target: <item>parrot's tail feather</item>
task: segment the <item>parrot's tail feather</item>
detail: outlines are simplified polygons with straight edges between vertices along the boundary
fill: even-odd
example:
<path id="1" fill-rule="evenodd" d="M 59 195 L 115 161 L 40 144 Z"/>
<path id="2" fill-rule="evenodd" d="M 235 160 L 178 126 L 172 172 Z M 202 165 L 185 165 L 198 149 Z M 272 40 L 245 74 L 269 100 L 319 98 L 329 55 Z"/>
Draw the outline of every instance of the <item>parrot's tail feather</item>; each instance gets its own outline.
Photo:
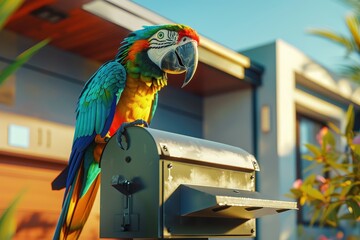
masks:
<path id="1" fill-rule="evenodd" d="M 74 191 L 70 191 L 67 197 L 69 201 L 67 206 L 62 211 L 67 211 L 64 216 L 63 219 L 60 233 L 59 234 L 59 240 L 76 240 L 78 239 L 91 211 L 93 204 L 97 194 L 100 182 L 100 176 L 98 175 L 91 186 L 89 188 L 86 194 L 81 197 L 82 181 L 81 181 L 83 173 L 77 175 L 73 190 Z"/>
<path id="2" fill-rule="evenodd" d="M 60 190 L 64 188 L 65 188 L 66 184 L 67 176 L 68 176 L 69 166 L 67 166 L 53 181 L 51 185 L 52 186 L 52 190 Z"/>

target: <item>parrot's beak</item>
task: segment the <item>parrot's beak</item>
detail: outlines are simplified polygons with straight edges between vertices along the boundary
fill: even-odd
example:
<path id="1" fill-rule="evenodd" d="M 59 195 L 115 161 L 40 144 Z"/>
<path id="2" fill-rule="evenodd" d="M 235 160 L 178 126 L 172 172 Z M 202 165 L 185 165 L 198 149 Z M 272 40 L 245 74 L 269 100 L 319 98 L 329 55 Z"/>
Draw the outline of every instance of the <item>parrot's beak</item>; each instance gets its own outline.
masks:
<path id="1" fill-rule="evenodd" d="M 183 87 L 188 84 L 193 77 L 195 73 L 197 67 L 198 61 L 198 56 L 197 41 L 191 41 L 187 43 L 179 46 L 174 50 L 172 50 L 165 54 L 161 61 L 161 69 L 166 72 L 172 74 L 179 74 L 185 72 L 185 79 L 182 86 Z"/>

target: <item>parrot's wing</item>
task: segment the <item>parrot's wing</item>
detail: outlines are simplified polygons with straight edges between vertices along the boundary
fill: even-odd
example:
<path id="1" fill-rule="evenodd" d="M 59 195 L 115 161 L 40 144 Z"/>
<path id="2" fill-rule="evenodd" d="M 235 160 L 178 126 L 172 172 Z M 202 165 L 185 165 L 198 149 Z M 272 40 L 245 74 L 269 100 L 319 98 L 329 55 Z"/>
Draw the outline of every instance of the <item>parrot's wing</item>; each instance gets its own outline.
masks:
<path id="1" fill-rule="evenodd" d="M 101 66 L 97 72 L 91 77 L 84 87 L 80 95 L 76 112 L 77 112 L 74 140 L 85 136 L 89 136 L 95 133 L 100 134 L 103 138 L 109 130 L 114 114 L 116 105 L 125 86 L 126 76 L 126 70 L 121 64 L 115 61 L 110 61 Z"/>
<path id="2" fill-rule="evenodd" d="M 79 169 L 81 161 L 84 155 L 84 151 L 93 141 L 96 135 L 99 134 L 103 137 L 107 134 L 114 116 L 116 105 L 125 86 L 126 76 L 126 71 L 122 65 L 115 61 L 110 61 L 101 66 L 98 70 L 89 80 L 85 85 L 80 95 L 76 111 L 76 119 L 74 140 L 68 166 L 53 183 L 53 189 L 63 189 L 65 181 L 67 190 L 74 180 L 76 174 Z"/>

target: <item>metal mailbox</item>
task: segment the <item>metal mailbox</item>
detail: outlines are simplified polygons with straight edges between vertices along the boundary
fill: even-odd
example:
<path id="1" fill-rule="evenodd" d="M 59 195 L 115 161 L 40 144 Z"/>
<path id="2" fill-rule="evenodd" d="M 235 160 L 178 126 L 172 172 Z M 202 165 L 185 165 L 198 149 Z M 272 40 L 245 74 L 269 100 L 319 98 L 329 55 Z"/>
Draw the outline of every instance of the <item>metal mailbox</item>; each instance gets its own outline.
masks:
<path id="1" fill-rule="evenodd" d="M 214 142 L 148 128 L 136 127 L 131 127 L 127 130 L 129 147 L 126 151 L 119 147 L 115 138 L 110 139 L 105 148 L 101 160 L 100 233 L 101 238 L 200 238 L 236 236 L 241 237 L 254 237 L 256 233 L 255 218 L 298 208 L 296 202 L 270 200 L 255 191 L 255 172 L 260 170 L 256 159 L 250 154 L 239 148 Z"/>

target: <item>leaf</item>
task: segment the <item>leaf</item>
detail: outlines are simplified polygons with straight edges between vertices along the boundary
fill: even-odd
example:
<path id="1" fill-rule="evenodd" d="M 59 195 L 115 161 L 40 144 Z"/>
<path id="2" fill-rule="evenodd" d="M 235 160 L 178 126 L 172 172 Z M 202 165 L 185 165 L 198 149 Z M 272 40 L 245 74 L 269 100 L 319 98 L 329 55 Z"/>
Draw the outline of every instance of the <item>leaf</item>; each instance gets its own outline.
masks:
<path id="1" fill-rule="evenodd" d="M 312 161 L 316 159 L 314 156 L 305 154 L 301 156 L 303 157 L 302 158 L 305 160 Z"/>
<path id="2" fill-rule="evenodd" d="M 329 225 L 335 228 L 336 226 L 337 228 L 337 222 L 335 220 L 328 218 L 329 219 L 325 219 L 325 222 Z"/>
<path id="3" fill-rule="evenodd" d="M 312 144 L 305 144 L 305 146 L 310 152 L 314 154 L 315 157 L 321 156 L 321 152 L 320 148 Z"/>
<path id="4" fill-rule="evenodd" d="M 353 220 L 353 215 L 351 213 L 347 213 L 342 215 L 338 218 L 341 220 Z"/>
<path id="5" fill-rule="evenodd" d="M 23 196 L 24 192 L 26 191 L 22 191 L 13 201 L 9 206 L 3 213 L 0 218 L 0 239 L 5 240 L 11 240 L 16 231 L 15 215 L 15 211 L 19 202 Z"/>
<path id="6" fill-rule="evenodd" d="M 332 167 L 330 168 L 324 168 L 324 171 L 328 171 L 334 169 L 343 171 L 347 173 L 351 172 L 349 171 L 347 166 L 349 166 L 345 164 L 341 164 L 334 162 L 336 161 L 330 160 L 328 162 L 327 160 L 327 164 Z"/>
<path id="7" fill-rule="evenodd" d="M 354 109 L 353 105 L 349 105 L 346 116 L 346 123 L 345 134 L 347 137 L 352 139 L 352 130 L 353 132 L 355 118 L 354 117 Z"/>
<path id="8" fill-rule="evenodd" d="M 348 185 L 344 187 L 343 187 L 340 194 L 340 199 L 344 199 L 345 197 L 351 189 L 353 187 L 352 185 Z"/>
<path id="9" fill-rule="evenodd" d="M 316 175 L 314 174 L 309 175 L 307 178 L 306 177 L 303 181 L 303 185 L 301 186 L 311 185 L 315 182 L 316 178 Z"/>
<path id="10" fill-rule="evenodd" d="M 5 80 L 8 77 L 16 70 L 20 67 L 26 62 L 36 53 L 50 41 L 49 39 L 46 39 L 42 41 L 33 46 L 22 53 L 17 57 L 15 61 L 6 67 L 1 71 L 0 72 L 0 87 L 2 84 Z"/>
<path id="11" fill-rule="evenodd" d="M 333 135 L 330 131 L 327 131 L 325 135 L 323 136 L 322 141 L 323 139 L 322 150 L 323 152 L 327 152 L 327 146 L 329 145 L 333 148 L 335 148 L 336 143 L 335 139 Z"/>
<path id="12" fill-rule="evenodd" d="M 8 19 L 21 5 L 24 1 L 25 0 L 0 0 L 0 30 L 3 28 L 6 23 Z"/>
<path id="13" fill-rule="evenodd" d="M 360 202 L 360 195 L 356 195 L 358 196 L 354 196 L 351 198 L 355 200 L 353 201 Z"/>
<path id="14" fill-rule="evenodd" d="M 313 225 L 318 218 L 319 218 L 320 214 L 321 213 L 323 209 L 321 208 L 316 208 L 314 211 L 313 215 L 310 222 L 310 226 L 314 226 Z"/>
<path id="15" fill-rule="evenodd" d="M 305 173 L 309 172 L 319 166 L 319 163 L 315 162 L 313 162 L 313 163 L 304 169 L 303 172 Z"/>
<path id="16" fill-rule="evenodd" d="M 336 134 L 341 134 L 341 130 L 333 123 L 332 122 L 328 122 L 328 124 L 327 124 L 329 128 L 333 130 Z"/>
<path id="17" fill-rule="evenodd" d="M 350 14 L 346 16 L 345 20 L 349 30 L 350 30 L 353 39 L 356 44 L 357 49 L 360 50 L 360 37 L 359 24 L 358 20 L 355 16 L 354 14 Z"/>
<path id="18" fill-rule="evenodd" d="M 301 191 L 302 189 L 306 194 L 312 198 L 317 199 L 323 202 L 325 202 L 325 199 L 321 192 L 318 190 L 309 185 L 304 185 L 301 187 Z"/>
<path id="19" fill-rule="evenodd" d="M 298 189 L 293 188 L 289 190 L 293 193 L 293 196 L 294 194 L 297 198 L 300 197 L 302 195 L 302 191 Z"/>
<path id="20" fill-rule="evenodd" d="M 339 75 L 340 75 L 347 78 L 352 80 L 360 84 L 360 65 L 357 63 L 353 64 L 341 65 L 341 69 L 339 71 Z"/>
<path id="21" fill-rule="evenodd" d="M 337 213 L 339 209 L 339 207 L 343 204 L 340 202 L 336 202 L 329 204 L 327 208 L 326 208 L 322 217 L 322 222 L 325 222 L 333 226 L 336 226 Z"/>
<path id="22" fill-rule="evenodd" d="M 302 207 L 305 203 L 306 203 L 307 199 L 305 196 L 303 196 L 301 197 L 299 202 Z"/>
<path id="23" fill-rule="evenodd" d="M 348 53 L 354 51 L 354 47 L 351 41 L 347 38 L 339 34 L 326 30 L 320 30 L 312 29 L 314 30 L 309 30 L 309 32 L 310 34 L 319 36 L 324 38 L 341 45 L 345 47 L 347 49 Z"/>
<path id="24" fill-rule="evenodd" d="M 359 207 L 358 202 L 354 201 L 353 199 L 348 199 L 350 200 L 346 200 L 346 203 L 349 209 L 349 212 L 353 214 L 354 219 L 356 219 L 360 217 L 360 205 Z"/>
<path id="25" fill-rule="evenodd" d="M 360 2 L 357 0 L 343 0 L 343 2 L 347 4 L 353 9 L 358 13 L 356 14 L 360 14 Z"/>
<path id="26" fill-rule="evenodd" d="M 334 193 L 335 189 L 335 186 L 331 184 L 329 184 L 329 187 L 325 190 L 324 195 L 326 196 L 330 196 Z"/>
<path id="27" fill-rule="evenodd" d="M 299 198 L 298 197 L 290 193 L 287 193 L 283 195 L 288 198 L 295 199 L 295 200 Z"/>
<path id="28" fill-rule="evenodd" d="M 360 156 L 360 144 L 351 144 L 351 146 L 350 146 L 352 150 L 356 155 Z"/>

